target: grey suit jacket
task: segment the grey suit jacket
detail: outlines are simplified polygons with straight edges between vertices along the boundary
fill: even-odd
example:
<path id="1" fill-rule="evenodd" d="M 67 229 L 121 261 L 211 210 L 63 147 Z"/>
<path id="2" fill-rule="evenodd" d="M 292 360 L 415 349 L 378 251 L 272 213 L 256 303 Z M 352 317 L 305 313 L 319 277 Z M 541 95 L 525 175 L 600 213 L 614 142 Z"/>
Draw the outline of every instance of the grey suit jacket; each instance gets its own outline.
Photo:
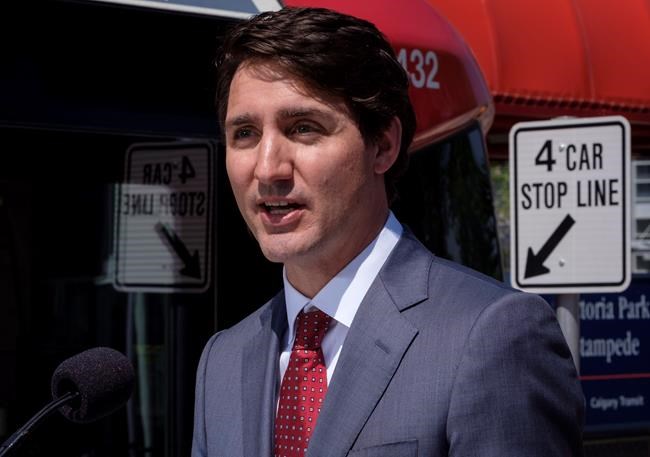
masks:
<path id="1" fill-rule="evenodd" d="M 584 401 L 569 352 L 550 306 L 538 296 L 517 292 L 481 274 L 433 256 L 409 232 L 404 234 L 364 298 L 347 336 L 307 453 L 309 457 L 494 456 L 576 456 L 582 454 L 581 435 Z M 197 376 L 193 457 L 268 457 L 273 455 L 273 426 L 278 386 L 278 361 L 282 336 L 287 326 L 283 292 L 232 328 L 212 336 L 202 355 Z"/>

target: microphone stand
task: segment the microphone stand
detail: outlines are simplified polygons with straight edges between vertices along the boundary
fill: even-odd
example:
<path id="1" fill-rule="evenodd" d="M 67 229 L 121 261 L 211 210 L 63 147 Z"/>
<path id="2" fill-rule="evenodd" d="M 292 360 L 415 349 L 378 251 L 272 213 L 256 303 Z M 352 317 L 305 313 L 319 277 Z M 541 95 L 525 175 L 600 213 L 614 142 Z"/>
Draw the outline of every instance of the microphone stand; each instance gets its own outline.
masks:
<path id="1" fill-rule="evenodd" d="M 76 399 L 81 394 L 78 392 L 69 392 L 52 401 L 43 408 L 18 430 L 5 441 L 0 447 L 0 457 L 6 456 L 11 450 L 16 448 L 18 443 L 28 436 L 31 431 L 47 417 L 60 407 Z"/>

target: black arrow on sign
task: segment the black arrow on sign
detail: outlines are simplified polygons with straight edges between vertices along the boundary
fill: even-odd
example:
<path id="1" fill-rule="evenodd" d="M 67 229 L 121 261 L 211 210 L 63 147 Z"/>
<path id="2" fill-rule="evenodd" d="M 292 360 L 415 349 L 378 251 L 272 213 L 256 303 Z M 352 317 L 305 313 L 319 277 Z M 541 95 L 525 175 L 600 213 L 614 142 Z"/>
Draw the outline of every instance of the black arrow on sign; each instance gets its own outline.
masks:
<path id="1" fill-rule="evenodd" d="M 201 274 L 198 250 L 195 250 L 193 254 L 190 253 L 185 244 L 179 237 L 176 232 L 167 225 L 160 222 L 155 225 L 155 229 L 162 238 L 166 239 L 169 245 L 183 262 L 186 265 L 180 270 L 180 274 L 185 276 L 199 279 L 201 278 Z"/>
<path id="2" fill-rule="evenodd" d="M 528 248 L 526 264 L 524 278 L 527 278 L 542 275 L 550 272 L 543 264 L 574 224 L 575 220 L 568 214 L 544 244 L 537 254 L 534 253 L 531 247 Z"/>

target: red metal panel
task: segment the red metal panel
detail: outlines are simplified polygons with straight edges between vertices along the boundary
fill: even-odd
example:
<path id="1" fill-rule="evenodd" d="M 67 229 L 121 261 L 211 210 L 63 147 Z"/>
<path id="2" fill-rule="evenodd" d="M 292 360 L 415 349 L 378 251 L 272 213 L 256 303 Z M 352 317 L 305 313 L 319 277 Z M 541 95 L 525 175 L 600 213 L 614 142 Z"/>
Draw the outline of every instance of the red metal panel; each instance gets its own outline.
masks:
<path id="1" fill-rule="evenodd" d="M 484 69 L 493 93 L 518 97 L 541 97 L 563 94 L 583 97 L 588 95 L 589 77 L 581 32 L 576 26 L 577 19 L 571 3 L 566 0 L 547 0 L 543 2 L 523 2 L 515 0 L 470 1 L 458 2 L 447 0 L 429 0 L 461 31 L 478 57 L 480 66 Z M 465 15 L 467 10 L 479 10 L 481 14 Z M 483 36 L 479 37 L 474 33 L 474 29 L 483 29 Z"/>
<path id="2" fill-rule="evenodd" d="M 543 2 L 523 2 L 516 0 L 426 0 L 438 9 L 462 34 L 476 55 L 496 102 L 497 116 L 504 115 L 535 118 L 565 115 L 584 116 L 610 114 L 622 114 L 635 123 L 650 125 L 650 3 L 646 0 L 627 0 L 623 2 L 612 2 L 608 0 L 547 0 Z"/>
<path id="3" fill-rule="evenodd" d="M 612 2 L 608 0 L 575 0 L 581 16 L 590 57 L 590 63 L 595 99 L 632 107 L 642 105 L 646 107 L 650 106 L 650 2 L 646 0 L 626 0 L 622 2 Z"/>

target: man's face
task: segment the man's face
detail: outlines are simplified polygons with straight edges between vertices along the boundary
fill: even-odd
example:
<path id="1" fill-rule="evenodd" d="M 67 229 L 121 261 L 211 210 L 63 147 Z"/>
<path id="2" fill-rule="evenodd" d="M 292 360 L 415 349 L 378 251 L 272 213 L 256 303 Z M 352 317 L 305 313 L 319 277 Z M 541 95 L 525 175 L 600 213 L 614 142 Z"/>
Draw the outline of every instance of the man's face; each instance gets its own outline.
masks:
<path id="1" fill-rule="evenodd" d="M 227 172 L 240 210 L 266 257 L 271 261 L 284 263 L 290 280 L 299 289 L 300 276 L 310 270 L 322 271 L 331 278 L 374 238 L 385 221 L 387 209 L 383 175 L 394 159 L 386 158 L 379 145 L 366 144 L 344 101 L 312 90 L 274 64 L 248 64 L 239 68 L 231 83 L 225 124 Z"/>

